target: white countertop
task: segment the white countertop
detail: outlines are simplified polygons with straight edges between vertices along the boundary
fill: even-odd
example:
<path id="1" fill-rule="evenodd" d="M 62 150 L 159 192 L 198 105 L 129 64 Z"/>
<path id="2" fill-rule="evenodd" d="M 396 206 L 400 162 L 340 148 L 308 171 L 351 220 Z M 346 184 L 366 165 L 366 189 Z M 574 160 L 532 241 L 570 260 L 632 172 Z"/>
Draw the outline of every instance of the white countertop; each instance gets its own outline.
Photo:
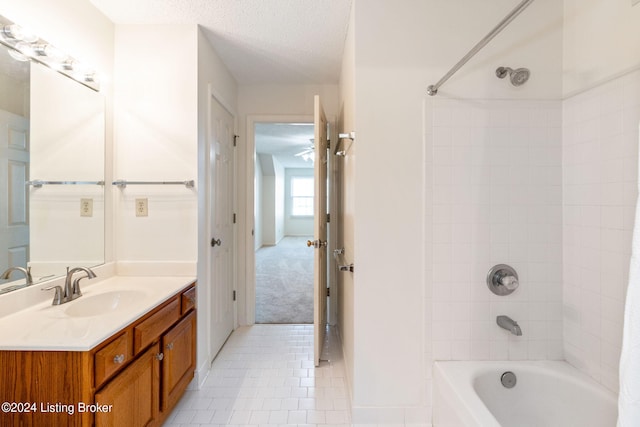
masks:
<path id="1" fill-rule="evenodd" d="M 90 280 L 82 280 L 81 285 L 82 296 L 73 301 L 56 306 L 52 306 L 53 291 L 49 291 L 51 298 L 44 302 L 36 304 L 0 318 L 0 350 L 88 351 L 151 310 L 175 295 L 196 279 L 192 277 L 184 277 L 114 276 L 92 284 Z"/>

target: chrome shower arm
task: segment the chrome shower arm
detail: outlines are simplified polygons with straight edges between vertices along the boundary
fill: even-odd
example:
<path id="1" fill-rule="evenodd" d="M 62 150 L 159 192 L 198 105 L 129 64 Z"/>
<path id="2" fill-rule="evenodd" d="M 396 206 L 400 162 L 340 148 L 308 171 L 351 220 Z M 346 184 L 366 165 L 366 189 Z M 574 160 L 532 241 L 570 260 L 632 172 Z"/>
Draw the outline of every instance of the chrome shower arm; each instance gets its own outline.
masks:
<path id="1" fill-rule="evenodd" d="M 427 94 L 431 96 L 436 95 L 440 86 L 446 82 L 451 77 L 479 51 L 487 44 L 524 10 L 527 7 L 535 0 L 524 0 L 515 8 L 495 27 L 479 42 L 453 67 L 434 85 L 430 85 L 427 89 Z"/>

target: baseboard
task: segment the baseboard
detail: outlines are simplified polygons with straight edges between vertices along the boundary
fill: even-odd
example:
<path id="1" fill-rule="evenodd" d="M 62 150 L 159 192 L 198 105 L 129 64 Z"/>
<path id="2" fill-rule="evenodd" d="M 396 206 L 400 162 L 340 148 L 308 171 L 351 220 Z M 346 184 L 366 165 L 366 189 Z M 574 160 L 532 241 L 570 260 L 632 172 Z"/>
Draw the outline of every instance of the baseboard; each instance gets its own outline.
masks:
<path id="1" fill-rule="evenodd" d="M 203 388 L 205 382 L 210 372 L 210 368 L 209 363 L 205 360 L 196 370 L 194 374 L 194 379 L 189 385 L 188 390 L 198 390 Z"/>

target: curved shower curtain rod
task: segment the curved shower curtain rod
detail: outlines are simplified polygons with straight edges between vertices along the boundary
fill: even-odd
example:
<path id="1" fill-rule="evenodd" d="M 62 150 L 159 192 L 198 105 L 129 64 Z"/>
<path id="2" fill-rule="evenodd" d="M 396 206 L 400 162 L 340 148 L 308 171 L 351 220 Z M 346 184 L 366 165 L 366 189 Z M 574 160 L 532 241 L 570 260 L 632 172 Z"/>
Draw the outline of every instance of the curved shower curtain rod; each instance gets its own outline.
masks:
<path id="1" fill-rule="evenodd" d="M 427 89 L 427 94 L 433 96 L 437 94 L 439 87 L 443 84 L 465 64 L 480 50 L 499 33 L 512 21 L 527 7 L 535 0 L 524 0 L 514 9 L 493 29 L 479 42 L 448 72 L 434 85 L 430 85 Z"/>

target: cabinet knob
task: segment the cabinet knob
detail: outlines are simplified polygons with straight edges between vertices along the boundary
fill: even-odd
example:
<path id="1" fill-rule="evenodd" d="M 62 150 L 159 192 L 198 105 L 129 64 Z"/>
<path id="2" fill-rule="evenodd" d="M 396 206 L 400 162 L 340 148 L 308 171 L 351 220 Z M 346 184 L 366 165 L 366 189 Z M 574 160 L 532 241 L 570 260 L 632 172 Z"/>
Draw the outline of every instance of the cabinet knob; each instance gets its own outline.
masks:
<path id="1" fill-rule="evenodd" d="M 113 362 L 116 364 L 121 364 L 123 363 L 125 359 L 125 355 L 123 354 L 119 354 L 114 357 Z"/>
<path id="2" fill-rule="evenodd" d="M 172 342 L 168 344 L 167 343 L 166 348 L 168 350 L 173 350 L 174 346 L 174 343 Z"/>
<path id="3" fill-rule="evenodd" d="M 159 353 L 155 355 L 155 357 L 158 361 L 162 361 L 164 359 L 164 355 L 163 353 Z"/>

